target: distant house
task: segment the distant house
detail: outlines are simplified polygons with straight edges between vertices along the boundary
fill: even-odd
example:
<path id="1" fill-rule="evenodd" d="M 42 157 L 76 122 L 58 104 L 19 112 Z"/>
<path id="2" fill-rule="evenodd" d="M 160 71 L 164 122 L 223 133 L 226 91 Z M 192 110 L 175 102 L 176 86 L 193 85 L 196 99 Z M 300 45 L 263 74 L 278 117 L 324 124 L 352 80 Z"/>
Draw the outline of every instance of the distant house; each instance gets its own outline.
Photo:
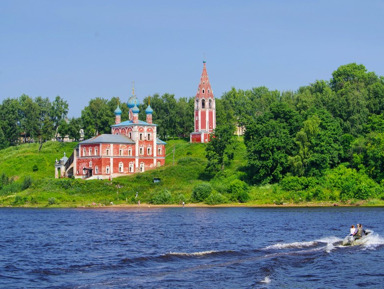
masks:
<path id="1" fill-rule="evenodd" d="M 111 126 L 111 134 L 103 134 L 80 142 L 66 163 L 64 176 L 89 179 L 109 179 L 121 176 L 128 175 L 156 168 L 165 164 L 165 142 L 157 138 L 157 125 L 152 123 L 152 116 L 153 110 L 149 104 L 146 110 L 146 121 L 142 121 L 138 119 L 139 110 L 136 104 L 137 100 L 136 96 L 132 95 L 127 104 L 129 109 L 129 120 L 121 122 L 121 110 L 119 106 L 115 109 L 115 124 Z"/>

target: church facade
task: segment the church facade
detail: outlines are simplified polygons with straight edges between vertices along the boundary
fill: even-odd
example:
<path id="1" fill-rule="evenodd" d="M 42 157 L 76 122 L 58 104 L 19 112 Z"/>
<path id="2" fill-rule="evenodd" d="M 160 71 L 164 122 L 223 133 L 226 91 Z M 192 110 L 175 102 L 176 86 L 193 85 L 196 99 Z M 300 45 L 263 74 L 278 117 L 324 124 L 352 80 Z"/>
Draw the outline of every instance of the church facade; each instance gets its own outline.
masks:
<path id="1" fill-rule="evenodd" d="M 206 143 L 210 141 L 210 135 L 216 127 L 216 111 L 215 100 L 211 86 L 208 76 L 206 67 L 206 63 L 207 62 L 203 61 L 203 69 L 194 104 L 194 131 L 190 135 L 190 143 Z"/>
<path id="2" fill-rule="evenodd" d="M 111 126 L 111 134 L 103 134 L 80 142 L 71 156 L 60 169 L 60 164 L 61 160 L 56 162 L 56 172 L 56 176 L 74 176 L 75 178 L 96 179 L 110 179 L 116 177 L 142 172 L 161 166 L 165 165 L 165 145 L 166 143 L 157 138 L 157 125 L 152 122 L 152 115 L 153 111 L 149 104 L 146 110 L 146 121 L 138 120 L 139 110 L 136 104 L 137 102 L 136 96 L 133 95 L 128 101 L 127 105 L 129 109 L 129 120 L 121 122 L 121 110 L 119 106 L 115 109 L 115 124 Z"/>

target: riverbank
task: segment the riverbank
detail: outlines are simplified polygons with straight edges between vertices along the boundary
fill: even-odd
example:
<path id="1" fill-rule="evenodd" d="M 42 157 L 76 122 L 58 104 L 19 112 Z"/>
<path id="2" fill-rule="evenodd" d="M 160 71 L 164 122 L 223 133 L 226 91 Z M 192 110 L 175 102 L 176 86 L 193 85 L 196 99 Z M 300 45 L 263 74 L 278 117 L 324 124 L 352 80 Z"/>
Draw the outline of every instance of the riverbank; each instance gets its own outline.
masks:
<path id="1" fill-rule="evenodd" d="M 347 202 L 318 202 L 296 203 L 270 204 L 246 203 L 231 203 L 214 205 L 210 205 L 202 203 L 173 204 L 152 204 L 148 203 L 132 204 L 109 204 L 107 205 L 99 203 L 94 203 L 85 205 L 79 204 L 73 204 L 69 205 L 61 204 L 38 206 L 38 205 L 4 206 L 0 205 L 0 208 L 60 208 L 97 209 L 137 209 L 160 208 L 183 208 L 181 207 L 190 208 L 237 208 L 235 207 L 244 208 L 302 208 L 309 207 L 313 208 L 320 207 L 384 207 L 384 201 L 380 200 L 371 200 L 367 201 L 359 201 L 355 202 L 351 201 Z"/>

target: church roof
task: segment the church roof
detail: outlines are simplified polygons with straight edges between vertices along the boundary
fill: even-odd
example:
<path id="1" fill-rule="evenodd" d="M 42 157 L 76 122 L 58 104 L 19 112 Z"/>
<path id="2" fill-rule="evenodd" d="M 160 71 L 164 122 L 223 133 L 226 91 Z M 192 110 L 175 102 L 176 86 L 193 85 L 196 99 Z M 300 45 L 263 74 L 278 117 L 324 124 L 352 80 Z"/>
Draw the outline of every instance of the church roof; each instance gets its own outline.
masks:
<path id="1" fill-rule="evenodd" d="M 113 125 L 110 127 L 117 127 L 133 125 L 150 126 L 157 126 L 157 124 L 150 124 L 144 121 L 138 120 L 138 123 L 134 123 L 133 121 L 129 120 L 122 122 L 118 124 Z"/>
<path id="2" fill-rule="evenodd" d="M 119 106 L 119 104 L 114 112 L 116 116 L 117 115 L 121 115 L 122 112 Z"/>
<path id="3" fill-rule="evenodd" d="M 153 110 L 149 104 L 145 111 L 147 115 L 148 114 L 152 114 L 153 112 Z"/>
<path id="4" fill-rule="evenodd" d="M 207 72 L 206 66 L 206 62 L 204 60 L 203 62 L 203 69 L 200 81 L 198 88 L 197 95 L 196 93 L 196 98 L 200 99 L 203 98 L 214 98 L 213 92 L 210 84 Z"/>
<path id="5" fill-rule="evenodd" d="M 135 142 L 127 137 L 123 135 L 106 134 L 102 134 L 102 135 L 97 136 L 87 140 L 80 142 L 80 144 L 89 144 L 108 143 L 119 143 L 134 144 Z"/>
<path id="6" fill-rule="evenodd" d="M 163 141 L 158 138 L 156 140 L 156 144 L 160 144 L 164 145 L 167 143 Z"/>

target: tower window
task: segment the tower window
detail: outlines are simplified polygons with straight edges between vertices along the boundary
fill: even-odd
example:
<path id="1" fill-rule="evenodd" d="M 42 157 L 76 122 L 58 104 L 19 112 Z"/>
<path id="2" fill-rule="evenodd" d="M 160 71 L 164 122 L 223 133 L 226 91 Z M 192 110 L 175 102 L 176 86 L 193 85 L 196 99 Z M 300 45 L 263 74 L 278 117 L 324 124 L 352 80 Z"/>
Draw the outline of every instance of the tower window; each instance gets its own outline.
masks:
<path id="1" fill-rule="evenodd" d="M 211 110 L 212 106 L 212 100 L 210 98 L 209 103 L 209 107 Z"/>
<path id="2" fill-rule="evenodd" d="M 203 95 L 205 92 L 205 90 L 203 88 L 202 91 Z"/>
<path id="3" fill-rule="evenodd" d="M 203 98 L 202 103 L 202 107 L 204 110 L 205 106 L 205 100 Z"/>

